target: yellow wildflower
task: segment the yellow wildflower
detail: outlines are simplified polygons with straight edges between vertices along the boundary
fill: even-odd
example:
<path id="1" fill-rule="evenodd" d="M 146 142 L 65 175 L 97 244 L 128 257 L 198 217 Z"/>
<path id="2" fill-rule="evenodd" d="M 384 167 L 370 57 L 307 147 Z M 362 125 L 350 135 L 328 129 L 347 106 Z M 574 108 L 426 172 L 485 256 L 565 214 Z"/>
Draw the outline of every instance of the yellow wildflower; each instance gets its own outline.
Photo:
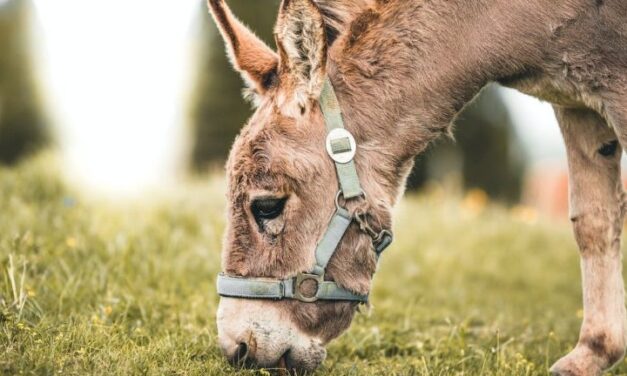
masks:
<path id="1" fill-rule="evenodd" d="M 486 192 L 480 189 L 471 189 L 466 195 L 462 203 L 462 207 L 473 214 L 480 214 L 484 210 L 488 203 L 489 198 Z"/>
<path id="2" fill-rule="evenodd" d="M 66 244 L 68 247 L 73 249 L 76 248 L 77 244 L 77 241 L 75 237 L 70 236 L 66 238 Z"/>

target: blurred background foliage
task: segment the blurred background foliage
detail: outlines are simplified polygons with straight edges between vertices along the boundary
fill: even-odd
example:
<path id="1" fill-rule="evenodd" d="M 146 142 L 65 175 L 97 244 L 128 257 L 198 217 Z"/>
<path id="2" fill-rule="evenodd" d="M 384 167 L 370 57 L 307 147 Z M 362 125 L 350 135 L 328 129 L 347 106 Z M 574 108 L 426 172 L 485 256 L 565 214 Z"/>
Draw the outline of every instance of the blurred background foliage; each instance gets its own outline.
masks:
<path id="1" fill-rule="evenodd" d="M 507 203 L 517 202 L 520 198 L 525 168 L 524 153 L 507 108 L 495 86 L 488 86 L 478 97 L 458 118 L 455 128 L 455 140 L 444 139 L 432 146 L 426 154 L 417 157 L 415 167 L 408 181 L 408 188 L 413 191 L 423 188 L 429 181 L 454 180 L 453 184 L 463 189 L 482 189 L 492 198 Z M 221 36 L 210 18 L 204 17 L 202 21 L 202 32 L 201 71 L 197 82 L 193 110 L 194 122 L 192 164 L 194 170 L 202 171 L 217 163 L 223 163 L 235 136 L 252 113 L 251 106 L 242 99 L 242 80 L 233 70 L 226 56 Z M 274 46 L 272 31 L 279 0 L 252 2 L 248 0 L 230 0 L 229 4 L 237 15 L 269 45 Z"/>
<path id="2" fill-rule="evenodd" d="M 519 201 L 525 168 L 524 154 L 507 109 L 497 89 L 491 85 L 458 117 L 454 135 L 456 140 L 444 139 L 432 146 L 428 152 L 416 159 L 416 166 L 408 181 L 408 188 L 415 190 L 422 188 L 430 181 L 452 180 L 461 189 L 482 189 L 492 198 L 505 202 Z M 197 78 L 193 85 L 191 116 L 193 125 L 189 166 L 193 172 L 203 172 L 213 166 L 221 166 L 226 158 L 234 138 L 251 113 L 251 106 L 242 99 L 242 82 L 238 74 L 234 72 L 225 54 L 223 42 L 211 18 L 203 14 L 199 19 L 200 48 Z M 0 163 L 11 164 L 44 144 L 49 139 L 33 79 L 33 61 L 27 41 L 30 4 L 27 0 L 6 0 L 0 3 L 0 114 Z M 232 0 L 228 1 L 235 13 L 270 45 L 274 45 L 272 31 L 279 0 L 260 1 Z M 203 3 L 199 8 L 205 14 L 206 9 Z"/>
<path id="3" fill-rule="evenodd" d="M 414 169 L 408 180 L 408 189 L 419 189 L 430 181 L 436 180 L 459 179 L 452 184 L 460 185 L 467 190 L 479 189 L 485 192 L 491 198 L 506 203 L 517 202 L 521 197 L 527 160 L 520 139 L 516 134 L 512 119 L 496 85 L 489 85 L 464 110 L 457 118 L 454 128 L 454 139 L 444 138 L 430 147 L 426 153 L 417 157 Z"/>
<path id="4" fill-rule="evenodd" d="M 0 164 L 12 164 L 41 147 L 48 138 L 33 76 L 32 56 L 28 41 L 29 19 L 28 15 L 31 5 L 27 0 L 8 0 L 0 3 Z"/>
<path id="5" fill-rule="evenodd" d="M 243 85 L 239 74 L 234 71 L 226 56 L 223 41 L 211 17 L 202 17 L 200 30 L 202 43 L 200 54 L 200 71 L 196 85 L 192 114 L 194 125 L 193 138 L 192 165 L 195 170 L 202 171 L 215 161 L 222 162 L 227 155 L 236 134 L 252 113 L 251 106 L 242 99 L 242 91 Z M 280 0 L 257 1 L 241 0 L 230 0 L 229 5 L 237 16 L 248 25 L 270 46 L 274 46 L 273 35 L 273 28 Z"/>

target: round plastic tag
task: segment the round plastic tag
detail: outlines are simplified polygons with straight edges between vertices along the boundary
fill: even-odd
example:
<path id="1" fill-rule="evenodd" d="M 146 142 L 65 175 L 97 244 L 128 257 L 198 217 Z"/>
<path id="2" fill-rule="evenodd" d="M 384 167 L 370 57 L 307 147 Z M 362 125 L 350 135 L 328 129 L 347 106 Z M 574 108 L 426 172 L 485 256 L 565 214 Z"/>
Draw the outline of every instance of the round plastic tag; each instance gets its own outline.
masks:
<path id="1" fill-rule="evenodd" d="M 354 137 L 348 130 L 341 128 L 337 128 L 328 133 L 326 141 L 326 149 L 330 157 L 336 162 L 342 164 L 348 163 L 354 159 L 356 152 L 356 142 Z"/>

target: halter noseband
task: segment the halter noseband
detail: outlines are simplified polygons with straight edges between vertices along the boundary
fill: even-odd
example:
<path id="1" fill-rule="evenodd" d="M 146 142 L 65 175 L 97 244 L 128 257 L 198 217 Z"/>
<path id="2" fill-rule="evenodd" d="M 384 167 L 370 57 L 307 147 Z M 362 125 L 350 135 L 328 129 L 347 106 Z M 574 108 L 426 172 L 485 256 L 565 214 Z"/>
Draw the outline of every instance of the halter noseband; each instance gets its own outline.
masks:
<path id="1" fill-rule="evenodd" d="M 348 228 L 354 220 L 360 228 L 371 237 L 374 250 L 378 259 L 381 254 L 392 242 L 393 237 L 390 231 L 384 230 L 377 232 L 372 229 L 367 222 L 364 213 L 352 215 L 340 205 L 340 198 L 347 200 L 366 197 L 362 189 L 354 162 L 357 146 L 353 135 L 345 129 L 339 103 L 330 80 L 326 78 L 319 102 L 324 115 L 327 132 L 326 147 L 328 153 L 335 163 L 340 188 L 335 200 L 336 210 L 329 223 L 324 235 L 315 249 L 316 265 L 307 273 L 299 273 L 294 277 L 282 280 L 259 278 L 230 277 L 224 274 L 219 275 L 217 281 L 218 295 L 225 297 L 256 299 L 270 299 L 274 300 L 293 299 L 309 303 L 320 300 L 331 301 L 352 301 L 364 303 L 368 301 L 368 295 L 356 294 L 341 287 L 334 282 L 324 280 L 326 268 Z M 317 289 L 315 294 L 306 296 L 301 287 L 306 280 L 315 282 Z"/>

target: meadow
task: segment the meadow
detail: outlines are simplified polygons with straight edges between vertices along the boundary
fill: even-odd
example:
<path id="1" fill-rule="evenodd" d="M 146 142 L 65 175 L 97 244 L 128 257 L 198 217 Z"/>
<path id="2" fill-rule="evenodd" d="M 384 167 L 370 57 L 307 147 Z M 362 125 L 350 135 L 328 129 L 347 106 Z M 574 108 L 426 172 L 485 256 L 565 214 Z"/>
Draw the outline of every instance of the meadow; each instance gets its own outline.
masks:
<path id="1" fill-rule="evenodd" d="M 54 156 L 44 153 L 12 169 L 0 168 L 0 374 L 123 375 L 267 375 L 268 371 L 236 371 L 222 360 L 216 342 L 215 313 L 218 301 L 214 288 L 215 277 L 220 268 L 220 250 L 224 220 L 224 182 L 218 175 L 184 183 L 174 192 L 126 202 L 100 201 L 84 197 L 61 182 Z M 396 210 L 396 242 L 384 255 L 375 279 L 371 308 L 362 309 L 350 331 L 330 346 L 328 359 L 315 375 L 546 375 L 548 367 L 575 344 L 582 315 L 578 254 L 567 220 L 543 219 L 527 208 L 506 208 L 487 202 L 479 191 L 461 198 L 433 188 L 429 193 L 406 197 Z M 627 374 L 627 364 L 623 363 L 609 374 Z"/>

